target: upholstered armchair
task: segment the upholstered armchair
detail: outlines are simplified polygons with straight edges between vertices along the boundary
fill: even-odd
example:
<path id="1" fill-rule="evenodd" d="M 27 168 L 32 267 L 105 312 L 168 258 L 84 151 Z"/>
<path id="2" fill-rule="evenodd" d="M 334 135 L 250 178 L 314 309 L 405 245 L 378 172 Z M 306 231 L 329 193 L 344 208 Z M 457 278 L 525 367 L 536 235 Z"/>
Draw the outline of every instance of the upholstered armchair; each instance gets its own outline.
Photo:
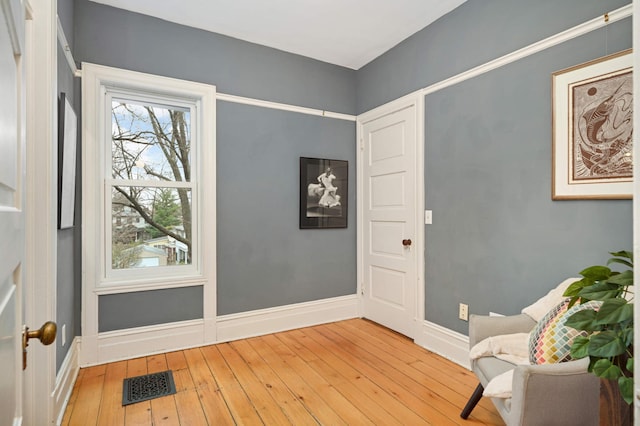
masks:
<path id="1" fill-rule="evenodd" d="M 514 364 L 496 356 L 482 356 L 471 360 L 471 369 L 479 379 L 479 384 L 460 415 L 466 420 L 482 396 L 489 396 L 507 425 L 538 425 L 542 426 L 563 425 L 578 425 L 582 426 L 599 424 L 599 399 L 600 379 L 587 371 L 589 358 L 550 363 L 535 364 Z M 469 338 L 470 348 L 490 337 L 528 333 L 540 329 L 539 322 L 548 321 L 549 314 L 536 320 L 526 313 L 502 317 L 471 315 L 469 323 Z M 542 299 L 524 310 L 535 317 L 540 316 L 539 312 L 546 306 L 554 305 L 559 299 L 562 303 L 564 290 L 575 278 L 564 282 Z M 487 387 L 492 388 L 488 395 L 485 391 Z M 503 382 L 497 386 L 497 392 L 495 384 L 499 381 Z"/>

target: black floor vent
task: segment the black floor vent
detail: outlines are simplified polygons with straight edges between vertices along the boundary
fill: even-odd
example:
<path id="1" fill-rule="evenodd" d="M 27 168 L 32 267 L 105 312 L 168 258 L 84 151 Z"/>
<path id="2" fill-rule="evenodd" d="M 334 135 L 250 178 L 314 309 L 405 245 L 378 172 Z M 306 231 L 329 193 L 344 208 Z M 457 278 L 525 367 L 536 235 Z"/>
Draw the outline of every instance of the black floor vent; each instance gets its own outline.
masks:
<path id="1" fill-rule="evenodd" d="M 176 393 L 172 372 L 168 371 L 141 376 L 124 379 L 123 386 L 123 406 L 160 397 Z"/>

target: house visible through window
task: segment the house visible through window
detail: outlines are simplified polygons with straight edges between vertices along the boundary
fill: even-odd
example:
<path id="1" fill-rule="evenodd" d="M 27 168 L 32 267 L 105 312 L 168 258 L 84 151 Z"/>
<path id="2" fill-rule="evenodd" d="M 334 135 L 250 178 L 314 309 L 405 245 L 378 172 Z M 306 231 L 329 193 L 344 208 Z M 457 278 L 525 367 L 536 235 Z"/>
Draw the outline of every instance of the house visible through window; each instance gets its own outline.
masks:
<path id="1" fill-rule="evenodd" d="M 110 164 L 111 176 L 106 176 L 107 192 L 110 196 L 110 214 L 111 270 L 190 265 L 194 256 L 193 232 L 194 228 L 192 162 L 192 123 L 193 115 L 189 107 L 178 105 L 164 105 L 131 96 L 124 97 L 115 95 L 110 96 L 111 129 Z"/>

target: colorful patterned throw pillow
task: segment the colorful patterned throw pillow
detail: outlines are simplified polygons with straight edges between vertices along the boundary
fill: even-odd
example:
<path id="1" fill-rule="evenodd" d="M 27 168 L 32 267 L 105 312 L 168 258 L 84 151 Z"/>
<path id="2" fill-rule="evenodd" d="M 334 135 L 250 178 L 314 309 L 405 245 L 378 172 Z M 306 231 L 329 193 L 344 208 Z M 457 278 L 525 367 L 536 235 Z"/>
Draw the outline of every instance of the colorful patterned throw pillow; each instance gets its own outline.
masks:
<path id="1" fill-rule="evenodd" d="M 591 309 L 598 310 L 601 305 L 600 301 L 592 301 L 581 304 L 577 304 L 568 309 L 569 298 L 559 304 L 548 312 L 538 323 L 531 333 L 529 343 L 529 356 L 531 364 L 557 363 L 571 360 L 570 350 L 575 338 L 586 333 L 564 325 L 566 320 L 575 313 L 587 309 Z"/>

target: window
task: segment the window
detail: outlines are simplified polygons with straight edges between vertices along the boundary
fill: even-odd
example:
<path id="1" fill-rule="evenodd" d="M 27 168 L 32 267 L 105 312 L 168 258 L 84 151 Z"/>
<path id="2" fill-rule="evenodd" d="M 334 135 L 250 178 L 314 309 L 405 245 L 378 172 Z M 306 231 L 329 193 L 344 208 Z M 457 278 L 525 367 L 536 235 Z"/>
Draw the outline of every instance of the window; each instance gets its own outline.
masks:
<path id="1" fill-rule="evenodd" d="M 107 153 L 110 158 L 110 176 L 105 176 L 107 192 L 111 193 L 110 212 L 115 221 L 110 233 L 110 268 L 115 270 L 156 267 L 192 265 L 197 246 L 194 242 L 194 221 L 198 218 L 193 213 L 193 198 L 195 179 L 197 171 L 192 162 L 192 132 L 194 116 L 192 106 L 172 105 L 159 105 L 143 99 L 139 93 L 128 93 L 126 97 L 108 92 L 106 98 L 111 110 L 111 143 Z"/>
<path id="2" fill-rule="evenodd" d="M 212 282 L 216 270 L 202 260 L 215 257 L 215 90 L 214 86 L 88 64 L 83 71 L 83 126 L 84 165 L 83 208 L 84 240 L 87 277 L 98 294 L 125 291 L 195 285 Z"/>

